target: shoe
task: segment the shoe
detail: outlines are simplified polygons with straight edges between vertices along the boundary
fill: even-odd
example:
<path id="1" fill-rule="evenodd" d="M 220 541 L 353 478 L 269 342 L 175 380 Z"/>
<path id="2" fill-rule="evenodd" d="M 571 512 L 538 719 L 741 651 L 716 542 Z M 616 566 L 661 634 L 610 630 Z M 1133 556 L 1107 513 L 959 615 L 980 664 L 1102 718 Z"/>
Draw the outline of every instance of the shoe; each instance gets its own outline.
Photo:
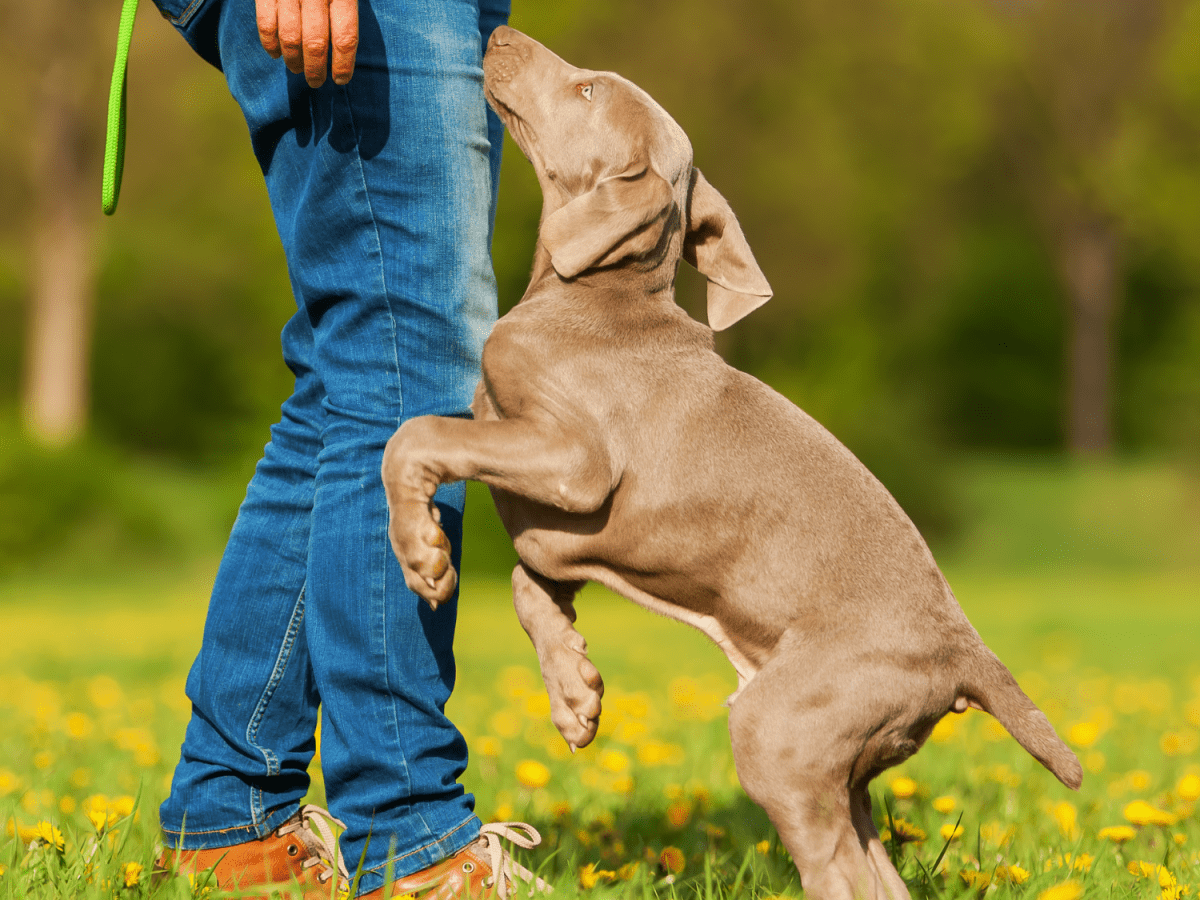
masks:
<path id="1" fill-rule="evenodd" d="M 499 838 L 504 838 L 525 849 L 531 849 L 541 842 L 540 834 L 530 824 L 511 822 L 482 825 L 479 839 L 462 850 L 432 866 L 359 897 L 358 900 L 389 900 L 407 895 L 418 900 L 469 900 L 493 896 L 500 900 L 506 900 L 516 892 L 530 896 L 541 893 L 552 893 L 551 887 L 515 861 L 500 845 Z"/>
<path id="2" fill-rule="evenodd" d="M 337 851 L 337 842 L 330 825 L 346 826 L 321 807 L 309 804 L 302 806 L 298 812 L 266 837 L 230 846 L 191 851 L 164 850 L 154 866 L 153 884 L 176 872 L 194 879 L 196 886 L 204 884 L 221 889 L 245 891 L 244 900 L 267 900 L 272 892 L 306 900 L 329 900 L 339 888 L 350 883 L 349 877 Z M 269 889 L 262 893 L 249 893 L 261 887 Z"/>

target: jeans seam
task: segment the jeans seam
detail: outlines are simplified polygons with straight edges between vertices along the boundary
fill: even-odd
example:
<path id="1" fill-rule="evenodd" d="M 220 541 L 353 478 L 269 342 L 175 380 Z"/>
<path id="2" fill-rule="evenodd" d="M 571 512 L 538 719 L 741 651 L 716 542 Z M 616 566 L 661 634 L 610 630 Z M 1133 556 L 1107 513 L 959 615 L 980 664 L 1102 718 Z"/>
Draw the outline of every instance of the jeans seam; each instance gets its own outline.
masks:
<path id="1" fill-rule="evenodd" d="M 302 585 L 269 679 L 247 725 L 246 741 L 262 753 L 267 767 L 267 777 L 279 774 L 278 758 L 270 749 L 260 746 L 257 742 L 258 730 L 262 720 L 287 667 L 304 615 L 305 593 L 306 585 Z M 255 826 L 259 827 L 264 817 L 261 788 L 251 787 L 251 814 Z"/>

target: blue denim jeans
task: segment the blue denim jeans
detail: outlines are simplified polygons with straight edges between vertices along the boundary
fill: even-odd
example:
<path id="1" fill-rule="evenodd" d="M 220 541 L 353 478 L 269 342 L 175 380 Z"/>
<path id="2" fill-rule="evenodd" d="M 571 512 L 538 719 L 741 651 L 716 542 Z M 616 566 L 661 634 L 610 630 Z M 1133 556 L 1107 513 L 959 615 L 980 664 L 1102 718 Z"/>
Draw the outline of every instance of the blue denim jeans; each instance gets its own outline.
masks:
<path id="1" fill-rule="evenodd" d="M 259 46 L 253 0 L 156 0 L 200 55 L 221 68 L 248 124 L 286 254 L 297 310 L 282 332 L 283 354 L 296 383 L 247 490 L 216 578 L 201 647 L 186 684 L 193 709 L 170 794 L 159 811 L 167 841 L 185 850 L 226 846 L 266 835 L 294 814 L 308 788 L 319 705 L 322 763 L 330 811 L 346 823 L 341 850 L 352 872 L 367 844 L 361 893 L 380 887 L 389 861 L 397 877 L 423 869 L 474 841 L 479 830 L 472 797 L 457 783 L 468 759 L 464 739 L 443 713 L 456 676 L 452 652 L 456 602 L 432 611 L 407 589 L 387 538 L 388 511 L 380 477 L 383 446 L 403 420 L 421 414 L 468 416 L 483 344 L 497 313 L 489 251 L 502 131 L 482 94 L 481 52 L 492 29 L 507 19 L 509 0 L 360 0 L 360 42 L 354 76 L 348 85 L 311 89 Z M 446 486 L 437 498 L 458 566 L 464 493 L 462 484 Z"/>

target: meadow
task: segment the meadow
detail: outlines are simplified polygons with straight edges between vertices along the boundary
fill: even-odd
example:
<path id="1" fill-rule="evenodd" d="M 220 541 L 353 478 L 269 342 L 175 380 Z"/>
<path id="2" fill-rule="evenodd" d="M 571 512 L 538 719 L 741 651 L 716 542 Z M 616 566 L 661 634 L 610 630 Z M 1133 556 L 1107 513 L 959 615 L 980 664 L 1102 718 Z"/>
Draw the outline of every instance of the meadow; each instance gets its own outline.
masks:
<path id="1" fill-rule="evenodd" d="M 877 822 L 915 897 L 1007 896 L 1057 900 L 1094 896 L 1175 900 L 1200 893 L 1200 486 L 1194 474 L 1168 465 L 979 460 L 955 474 L 968 522 L 955 540 L 935 548 L 960 601 L 975 625 L 1080 756 L 1086 776 L 1078 794 L 1062 787 L 983 713 L 947 716 L 920 754 L 873 783 Z M 736 683 L 724 658 L 701 636 L 590 586 L 578 603 L 580 629 L 606 682 L 601 732 L 594 744 L 572 756 L 551 725 L 535 657 L 511 610 L 503 570 L 508 564 L 484 499 L 475 491 L 468 525 L 489 559 L 467 560 L 457 637 L 458 685 L 449 710 L 468 738 L 472 758 L 464 779 L 484 820 L 527 820 L 545 836 L 542 848 L 520 857 L 565 895 L 745 899 L 803 896 L 794 868 L 763 814 L 738 787 L 728 743 L 724 700 Z M 65 542 L 71 550 L 0 580 L 0 822 L 0 900 L 219 896 L 205 882 L 176 878 L 153 888 L 148 877 L 157 848 L 157 806 L 165 795 L 189 710 L 182 684 L 198 643 L 219 535 L 226 493 L 163 475 L 140 480 L 172 501 L 175 516 L 217 523 L 195 536 L 196 556 L 168 567 L 89 556 L 80 547 L 104 546 L 102 535 Z M 315 765 L 310 801 L 324 803 L 319 765 Z"/>

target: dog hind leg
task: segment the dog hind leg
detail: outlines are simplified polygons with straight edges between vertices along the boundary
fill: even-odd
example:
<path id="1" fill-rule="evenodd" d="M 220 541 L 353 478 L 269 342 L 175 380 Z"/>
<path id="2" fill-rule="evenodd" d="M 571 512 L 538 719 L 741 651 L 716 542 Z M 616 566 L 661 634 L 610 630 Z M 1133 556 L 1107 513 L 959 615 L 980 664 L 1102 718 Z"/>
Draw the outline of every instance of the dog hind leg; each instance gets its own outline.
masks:
<path id="1" fill-rule="evenodd" d="M 601 708 L 603 682 L 599 672 L 588 658 L 586 641 L 574 627 L 576 616 L 572 600 L 582 584 L 554 582 L 539 575 L 520 563 L 513 571 L 513 600 L 518 619 L 530 638 L 536 652 L 551 705 L 551 720 L 573 750 L 588 745 L 596 735 Z"/>
<path id="2" fill-rule="evenodd" d="M 870 817 L 870 802 L 864 785 L 852 789 L 851 776 L 862 747 L 857 721 L 873 717 L 873 705 L 851 686 L 842 686 L 834 674 L 823 679 L 813 673 L 839 671 L 837 666 L 824 667 L 819 660 L 797 659 L 786 653 L 767 664 L 732 704 L 729 723 L 735 763 L 742 784 L 750 798 L 764 808 L 796 864 L 806 896 L 819 900 L 908 900 L 908 890 L 888 860 Z"/>

